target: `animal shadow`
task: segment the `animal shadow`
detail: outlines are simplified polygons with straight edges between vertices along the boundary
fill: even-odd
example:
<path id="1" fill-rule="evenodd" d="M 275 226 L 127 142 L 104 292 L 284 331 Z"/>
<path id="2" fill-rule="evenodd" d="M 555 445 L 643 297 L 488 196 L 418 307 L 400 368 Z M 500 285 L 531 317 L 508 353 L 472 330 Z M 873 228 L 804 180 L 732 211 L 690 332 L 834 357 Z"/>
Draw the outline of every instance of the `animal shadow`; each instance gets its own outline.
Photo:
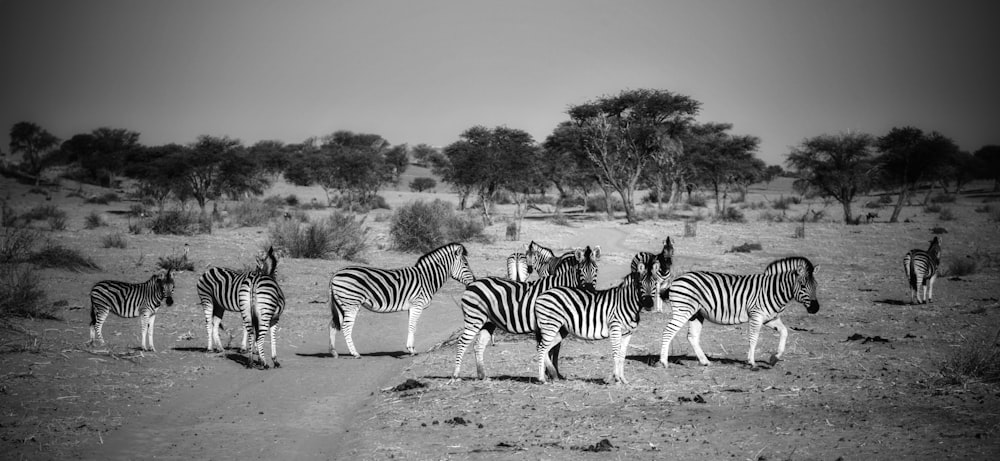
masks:
<path id="1" fill-rule="evenodd" d="M 893 299 L 884 299 L 880 300 L 877 300 L 873 303 L 879 304 L 883 304 L 897 306 L 902 306 L 909 305 L 909 303 L 905 301 Z"/>
<path id="2" fill-rule="evenodd" d="M 379 352 L 363 353 L 362 352 L 361 357 L 381 357 L 386 356 L 399 359 L 400 358 L 408 357 L 410 354 L 405 351 L 392 351 L 390 352 L 383 351 Z M 329 352 L 318 352 L 316 353 L 296 353 L 295 356 L 318 358 L 331 358 L 334 356 Z M 339 354 L 339 358 L 343 358 L 354 359 L 348 352 L 347 354 Z"/>
<path id="3" fill-rule="evenodd" d="M 660 354 L 647 354 L 643 355 L 627 355 L 626 360 L 636 361 L 652 367 L 656 366 L 660 358 Z M 695 362 L 694 365 L 699 365 L 697 356 L 691 355 L 671 355 L 668 360 L 669 363 L 684 366 L 689 366 L 691 362 Z M 710 357 L 709 359 L 713 365 L 717 364 L 749 366 L 744 360 L 740 360 L 723 357 Z M 770 368 L 768 364 L 758 362 L 758 366 L 762 366 L 766 368 Z"/>

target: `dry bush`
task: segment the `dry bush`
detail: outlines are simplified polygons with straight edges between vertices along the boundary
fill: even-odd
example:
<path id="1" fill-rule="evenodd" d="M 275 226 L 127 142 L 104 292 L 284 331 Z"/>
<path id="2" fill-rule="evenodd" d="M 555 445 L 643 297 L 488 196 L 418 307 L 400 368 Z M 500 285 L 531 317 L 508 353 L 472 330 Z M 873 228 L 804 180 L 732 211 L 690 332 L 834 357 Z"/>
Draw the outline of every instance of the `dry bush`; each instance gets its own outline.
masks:
<path id="1" fill-rule="evenodd" d="M 88 229 L 94 229 L 94 228 L 106 226 L 107 224 L 100 213 L 94 211 L 86 216 L 85 221 L 85 228 Z"/>
<path id="2" fill-rule="evenodd" d="M 956 219 L 951 209 L 947 208 L 945 208 L 940 211 L 939 215 L 939 219 L 943 221 L 951 221 Z"/>
<path id="3" fill-rule="evenodd" d="M 267 225 L 273 219 L 281 215 L 280 207 L 283 200 L 276 196 L 273 196 L 266 201 L 252 200 L 240 201 L 230 210 L 228 215 L 233 225 L 244 227 L 254 227 Z"/>
<path id="4" fill-rule="evenodd" d="M 160 257 L 157 264 L 158 267 L 165 270 L 169 270 L 174 272 L 183 271 L 194 271 L 194 263 L 188 259 L 187 253 L 171 255 L 164 257 Z"/>
<path id="5" fill-rule="evenodd" d="M 401 207 L 394 212 L 390 224 L 390 234 L 394 247 L 407 251 L 422 252 L 426 253 L 449 242 L 488 241 L 488 237 L 483 233 L 485 228 L 481 220 L 469 213 L 457 214 L 449 203 L 439 200 L 433 202 L 415 201 Z"/>
<path id="6" fill-rule="evenodd" d="M 65 247 L 49 242 L 40 250 L 33 253 L 30 257 L 30 262 L 39 267 L 48 268 L 55 268 L 74 271 L 89 270 L 100 270 L 100 267 L 91 259 L 83 255 L 77 250 Z"/>
<path id="7" fill-rule="evenodd" d="M 697 233 L 697 221 L 687 221 L 685 223 L 683 236 L 689 238 L 696 237 Z"/>
<path id="8" fill-rule="evenodd" d="M 742 223 L 746 222 L 744 214 L 734 207 L 728 207 L 716 216 L 716 221 L 719 221 L 731 223 Z"/>
<path id="9" fill-rule="evenodd" d="M 10 316 L 31 318 L 56 319 L 53 306 L 45 302 L 45 292 L 41 289 L 39 279 L 35 272 L 30 266 L 14 264 L 1 264 L 0 269 L 0 316 L 5 317 Z"/>
<path id="10" fill-rule="evenodd" d="M 128 244 L 127 240 L 125 235 L 120 232 L 115 232 L 115 233 L 106 235 L 102 239 L 102 248 L 116 248 L 123 249 L 127 248 Z"/>
<path id="11" fill-rule="evenodd" d="M 0 235 L 0 263 L 10 263 L 23 261 L 32 251 L 39 238 L 38 232 L 25 226 L 4 226 Z"/>
<path id="12" fill-rule="evenodd" d="M 965 385 L 976 382 L 991 383 L 1000 382 L 1000 348 L 994 344 L 992 338 L 982 338 L 967 340 L 956 349 L 942 365 L 941 372 L 947 384 Z"/>
<path id="13" fill-rule="evenodd" d="M 293 258 L 328 259 L 342 259 L 354 261 L 363 261 L 362 257 L 368 246 L 368 228 L 363 226 L 364 219 L 357 221 L 352 215 L 335 211 L 321 222 L 311 223 L 290 219 L 275 224 L 271 227 L 269 242 L 264 246 L 271 246 Z"/>
<path id="14" fill-rule="evenodd" d="M 733 253 L 748 253 L 752 251 L 758 251 L 762 250 L 762 245 L 759 243 L 751 243 L 747 242 L 741 245 L 732 247 L 728 252 Z"/>
<path id="15" fill-rule="evenodd" d="M 976 260 L 971 258 L 965 258 L 961 259 L 951 260 L 944 275 L 951 276 L 965 276 L 975 274 L 978 270 L 978 264 Z"/>
<path id="16" fill-rule="evenodd" d="M 194 212 L 178 210 L 171 210 L 159 214 L 149 222 L 149 229 L 156 234 L 191 235 L 199 233 L 211 233 L 211 229 L 212 223 L 209 217 L 202 217 L 198 214 Z"/>

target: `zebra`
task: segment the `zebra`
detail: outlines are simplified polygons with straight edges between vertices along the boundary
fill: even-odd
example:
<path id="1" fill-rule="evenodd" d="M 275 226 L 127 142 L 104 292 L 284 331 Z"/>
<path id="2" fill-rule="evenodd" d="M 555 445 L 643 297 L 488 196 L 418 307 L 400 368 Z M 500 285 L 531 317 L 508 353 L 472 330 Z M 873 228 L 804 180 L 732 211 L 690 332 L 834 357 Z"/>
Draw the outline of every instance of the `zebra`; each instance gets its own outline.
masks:
<path id="1" fill-rule="evenodd" d="M 479 339 L 475 347 L 478 379 L 485 379 L 484 350 L 497 326 L 512 334 L 527 334 L 536 331 L 534 300 L 546 290 L 559 286 L 580 286 L 592 290 L 597 279 L 598 269 L 597 263 L 601 254 L 599 245 L 592 248 L 588 246 L 567 253 L 556 259 L 559 263 L 550 275 L 530 282 L 516 282 L 497 277 L 485 277 L 467 286 L 462 298 L 462 309 L 464 320 L 464 328 L 458 340 L 454 371 L 452 381 L 459 380 L 462 359 L 470 342 L 479 333 Z"/>
<path id="2" fill-rule="evenodd" d="M 329 333 L 331 355 L 336 358 L 335 338 L 338 331 L 342 330 L 350 353 L 355 358 L 361 358 L 353 343 L 352 332 L 356 316 L 362 307 L 377 313 L 386 313 L 409 310 L 409 319 L 406 349 L 409 354 L 415 355 L 414 336 L 419 316 L 434 295 L 450 277 L 466 286 L 476 280 L 467 262 L 468 252 L 462 244 L 452 243 L 440 247 L 420 257 L 412 267 L 393 269 L 383 269 L 371 267 L 351 266 L 339 270 L 331 276 L 329 305 L 332 316 Z"/>
<path id="3" fill-rule="evenodd" d="M 507 267 L 507 278 L 513 281 L 522 282 L 526 281 L 528 277 L 533 271 L 533 267 L 528 264 L 528 260 L 524 253 L 520 252 L 515 252 L 508 257 L 506 261 Z"/>
<path id="4" fill-rule="evenodd" d="M 90 291 L 91 305 L 90 340 L 88 345 L 95 345 L 95 340 L 105 344 L 102 332 L 103 325 L 110 313 L 125 318 L 141 317 L 141 350 L 155 351 L 153 336 L 156 311 L 165 300 L 167 306 L 173 305 L 174 281 L 172 275 L 172 271 L 168 269 L 165 274 L 155 274 L 145 282 L 136 284 L 119 281 L 107 280 L 96 283 Z M 149 344 L 147 349 L 147 331 Z"/>
<path id="5" fill-rule="evenodd" d="M 756 368 L 755 351 L 761 325 L 766 325 L 780 332 L 778 351 L 768 361 L 773 365 L 780 359 L 784 351 L 788 333 L 779 316 L 788 302 L 794 299 L 802 304 L 810 314 L 817 313 L 820 307 L 816 293 L 817 285 L 814 275 L 819 268 L 803 257 L 799 259 L 803 264 L 797 265 L 791 271 L 745 275 L 739 275 L 709 272 L 690 272 L 677 277 L 670 285 L 668 299 L 672 306 L 672 316 L 663 332 L 659 364 L 667 368 L 670 342 L 686 321 L 689 325 L 688 339 L 700 363 L 707 366 L 709 361 L 700 347 L 700 334 L 705 320 L 718 324 L 727 325 L 750 323 L 747 361 L 752 368 Z"/>
<path id="6" fill-rule="evenodd" d="M 238 284 L 238 303 L 244 325 L 245 335 L 252 336 L 254 343 L 247 348 L 247 368 L 253 367 L 255 363 L 253 357 L 255 350 L 264 369 L 269 368 L 263 354 L 263 343 L 265 335 L 269 335 L 271 350 L 271 359 L 275 368 L 281 367 L 277 359 L 276 340 L 277 324 L 285 305 L 284 295 L 275 278 L 277 262 L 272 246 L 268 251 L 266 258 L 271 261 L 271 265 L 259 264 L 258 268 L 246 274 L 245 278 Z"/>
<path id="7" fill-rule="evenodd" d="M 527 260 L 528 268 L 533 270 L 537 273 L 539 278 L 548 276 L 551 271 L 559 261 L 552 250 L 532 241 L 528 247 L 525 255 Z"/>
<path id="8" fill-rule="evenodd" d="M 240 271 L 219 267 L 212 267 L 202 274 L 197 283 L 197 292 L 205 314 L 207 334 L 207 351 L 222 351 L 222 344 L 218 334 L 224 312 L 240 312 L 238 292 L 239 287 L 253 271 Z M 268 254 L 260 254 L 256 256 L 256 271 L 265 271 L 268 258 L 274 258 L 273 247 Z M 247 334 L 244 328 L 240 352 L 247 350 Z M 272 259 L 272 267 L 276 266 L 276 259 Z"/>
<path id="9" fill-rule="evenodd" d="M 537 341 L 538 380 L 545 384 L 547 375 L 555 379 L 563 379 L 558 370 L 558 345 L 568 335 L 587 340 L 597 340 L 610 338 L 613 358 L 613 371 L 607 382 L 628 384 L 623 371 L 628 344 L 639 323 L 641 309 L 652 310 L 661 280 L 659 262 L 656 258 L 650 258 L 637 265 L 636 270 L 630 272 L 617 287 L 596 291 L 573 287 L 559 287 L 548 290 L 537 298 L 535 305 L 538 327 L 536 331 Z"/>
<path id="10" fill-rule="evenodd" d="M 937 277 L 941 254 L 941 241 L 936 235 L 930 242 L 927 250 L 911 249 L 904 257 L 903 264 L 910 290 L 910 304 L 933 302 L 933 285 Z"/>
<path id="11" fill-rule="evenodd" d="M 672 260 L 674 249 L 671 239 L 667 237 L 664 242 L 663 248 L 659 254 L 655 254 L 646 252 L 640 252 L 633 257 L 630 267 L 631 272 L 636 272 L 640 266 L 645 264 L 649 261 L 654 259 L 659 262 L 659 285 L 657 289 L 657 295 L 655 298 L 655 308 L 656 312 L 663 312 L 662 301 L 667 295 L 667 291 L 672 273 Z"/>

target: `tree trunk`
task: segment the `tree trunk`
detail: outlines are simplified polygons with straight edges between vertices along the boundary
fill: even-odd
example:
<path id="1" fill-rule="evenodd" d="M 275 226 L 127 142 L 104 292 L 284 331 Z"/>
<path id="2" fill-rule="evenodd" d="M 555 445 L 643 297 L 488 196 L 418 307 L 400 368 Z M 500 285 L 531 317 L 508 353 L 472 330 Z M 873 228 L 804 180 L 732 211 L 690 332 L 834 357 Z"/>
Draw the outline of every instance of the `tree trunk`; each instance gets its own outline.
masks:
<path id="1" fill-rule="evenodd" d="M 909 194 L 909 187 L 904 186 L 899 193 L 899 197 L 897 202 L 894 207 L 892 214 L 889 220 L 889 223 L 894 223 L 898 222 L 898 218 L 904 203 Z"/>
<path id="2" fill-rule="evenodd" d="M 626 216 L 626 220 L 628 224 L 634 224 L 638 222 L 638 221 L 635 215 L 635 209 L 634 204 L 632 200 L 632 189 L 621 189 L 618 191 L 623 201 L 623 205 L 625 212 Z"/>
<path id="3" fill-rule="evenodd" d="M 845 223 L 849 225 L 856 224 L 853 218 L 851 207 L 851 202 L 846 200 L 841 202 L 843 208 L 844 214 Z"/>
<path id="4" fill-rule="evenodd" d="M 609 219 L 614 219 L 614 214 L 611 197 L 612 197 L 611 193 L 608 187 L 604 186 L 606 187 L 602 187 L 605 197 L 606 209 L 606 213 Z"/>
<path id="5" fill-rule="evenodd" d="M 930 200 L 932 194 L 934 190 L 934 184 L 932 183 L 930 184 L 929 185 L 928 190 L 925 196 L 922 204 L 923 206 L 927 206 Z"/>

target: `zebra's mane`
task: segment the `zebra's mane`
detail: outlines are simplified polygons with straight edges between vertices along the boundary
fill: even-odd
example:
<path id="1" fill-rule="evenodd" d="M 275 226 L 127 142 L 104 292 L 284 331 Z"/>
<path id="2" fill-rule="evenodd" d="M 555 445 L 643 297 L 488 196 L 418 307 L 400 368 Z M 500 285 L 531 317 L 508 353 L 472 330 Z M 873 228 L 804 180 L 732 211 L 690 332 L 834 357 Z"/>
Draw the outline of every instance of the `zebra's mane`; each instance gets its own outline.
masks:
<path id="1" fill-rule="evenodd" d="M 810 260 L 801 256 L 790 256 L 792 257 L 787 257 L 776 260 L 768 264 L 764 272 L 767 273 L 771 271 L 775 267 L 783 265 L 788 265 L 792 267 L 796 267 L 800 265 L 804 265 L 808 274 L 814 272 L 814 267 Z"/>
<path id="2" fill-rule="evenodd" d="M 453 242 L 441 246 L 425 254 L 418 259 L 414 266 L 419 266 L 428 264 L 429 260 L 444 252 L 448 249 L 457 246 L 461 248 L 461 254 L 467 256 L 467 251 L 463 245 L 457 242 Z"/>

